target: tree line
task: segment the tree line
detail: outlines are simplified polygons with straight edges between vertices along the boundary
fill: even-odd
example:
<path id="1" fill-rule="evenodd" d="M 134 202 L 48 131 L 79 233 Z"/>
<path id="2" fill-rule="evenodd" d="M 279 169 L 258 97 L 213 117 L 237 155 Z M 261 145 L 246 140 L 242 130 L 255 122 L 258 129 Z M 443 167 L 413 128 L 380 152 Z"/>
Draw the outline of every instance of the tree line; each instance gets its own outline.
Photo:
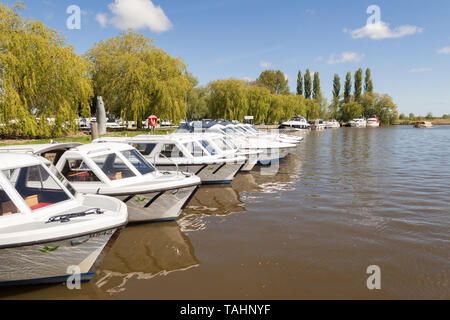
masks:
<path id="1" fill-rule="evenodd" d="M 340 79 L 336 74 L 333 85 L 333 101 L 329 105 L 322 93 L 319 73 L 311 74 L 310 70 L 298 74 L 297 93 L 291 93 L 286 75 L 279 70 L 266 70 L 254 81 L 231 79 L 213 81 L 205 86 L 198 86 L 198 80 L 187 71 L 187 67 L 181 58 L 174 58 L 154 44 L 154 40 L 132 30 L 125 31 L 113 38 L 97 43 L 83 55 L 78 55 L 62 35 L 38 21 L 22 18 L 19 13 L 24 5 L 18 4 L 12 7 L 0 3 L 0 137 L 51 137 L 60 136 L 77 131 L 76 118 L 88 117 L 94 113 L 96 96 L 102 96 L 108 112 L 114 117 L 136 122 L 139 126 L 150 114 L 179 123 L 183 119 L 207 118 L 237 120 L 243 121 L 245 116 L 252 115 L 258 123 L 278 123 L 295 115 L 305 115 L 308 119 L 333 118 L 344 121 L 360 115 L 367 116 L 378 114 L 384 123 L 391 123 L 396 116 L 396 107 L 389 96 L 374 93 L 369 68 L 363 86 L 361 69 L 355 73 L 354 90 L 352 91 L 352 74 L 347 74 L 342 94 Z"/>

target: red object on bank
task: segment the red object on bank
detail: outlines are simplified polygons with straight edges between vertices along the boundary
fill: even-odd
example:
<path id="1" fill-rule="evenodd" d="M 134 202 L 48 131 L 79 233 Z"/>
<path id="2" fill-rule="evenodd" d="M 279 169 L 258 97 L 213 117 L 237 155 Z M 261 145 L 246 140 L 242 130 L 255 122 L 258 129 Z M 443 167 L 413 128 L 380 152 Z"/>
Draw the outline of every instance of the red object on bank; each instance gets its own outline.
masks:
<path id="1" fill-rule="evenodd" d="M 158 122 L 158 117 L 153 115 L 148 118 L 148 123 L 150 127 L 156 127 Z"/>

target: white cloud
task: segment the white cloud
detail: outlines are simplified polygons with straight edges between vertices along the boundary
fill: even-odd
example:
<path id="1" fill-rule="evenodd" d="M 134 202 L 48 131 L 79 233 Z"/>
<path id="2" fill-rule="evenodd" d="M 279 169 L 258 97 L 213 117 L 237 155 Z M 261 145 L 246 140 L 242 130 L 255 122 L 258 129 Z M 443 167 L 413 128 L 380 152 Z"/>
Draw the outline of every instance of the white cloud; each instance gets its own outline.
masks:
<path id="1" fill-rule="evenodd" d="M 338 64 L 342 63 L 359 62 L 364 59 L 365 55 L 366 54 L 361 54 L 354 52 L 344 52 L 340 54 L 332 54 L 328 60 L 328 64 Z"/>
<path id="2" fill-rule="evenodd" d="M 423 32 L 423 28 L 411 25 L 406 25 L 400 26 L 392 30 L 389 25 L 389 24 L 382 21 L 376 23 L 370 24 L 370 23 L 363 27 L 359 29 L 352 30 L 348 29 L 344 29 L 344 32 L 350 33 L 353 39 L 366 38 L 370 38 L 376 40 L 386 39 L 391 38 L 400 38 L 408 35 L 419 34 Z"/>
<path id="3" fill-rule="evenodd" d="M 437 53 L 440 54 L 450 54 L 450 46 L 445 46 L 447 47 L 444 47 L 438 50 Z"/>
<path id="4" fill-rule="evenodd" d="M 421 73 L 426 72 L 430 72 L 433 70 L 430 68 L 425 68 L 421 67 L 423 68 L 411 68 L 409 71 L 409 72 L 414 73 Z"/>
<path id="5" fill-rule="evenodd" d="M 172 24 L 160 6 L 155 6 L 151 0 L 115 0 L 115 2 L 108 5 L 108 7 L 114 16 L 108 21 L 105 14 L 97 14 L 96 20 L 103 26 L 109 23 L 122 30 L 130 29 L 145 29 L 147 28 L 156 33 L 167 31 L 172 28 Z"/>
<path id="6" fill-rule="evenodd" d="M 245 78 L 241 79 L 247 82 L 253 82 L 254 80 L 252 78 L 248 77 L 243 77 Z"/>
<path id="7" fill-rule="evenodd" d="M 267 62 L 261 61 L 260 63 L 260 67 L 264 68 L 268 68 L 272 67 L 272 63 L 271 62 Z"/>
<path id="8" fill-rule="evenodd" d="M 106 14 L 100 13 L 98 15 L 97 13 L 95 20 L 96 18 L 96 21 L 100 24 L 102 28 L 104 28 L 106 27 L 108 23 L 108 19 Z"/>

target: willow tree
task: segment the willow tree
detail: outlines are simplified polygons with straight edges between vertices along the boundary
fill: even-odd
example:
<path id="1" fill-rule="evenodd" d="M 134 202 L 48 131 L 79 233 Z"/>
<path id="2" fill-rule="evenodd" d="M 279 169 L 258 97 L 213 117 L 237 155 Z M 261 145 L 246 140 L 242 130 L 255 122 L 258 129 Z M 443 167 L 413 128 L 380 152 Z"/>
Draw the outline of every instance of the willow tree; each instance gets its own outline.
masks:
<path id="1" fill-rule="evenodd" d="M 22 18 L 17 11 L 24 6 L 19 4 L 11 8 L 4 4 L 0 4 L 0 132 L 1 136 L 42 137 L 60 136 L 76 129 L 76 120 L 80 114 L 88 117 L 90 103 L 93 94 L 92 85 L 89 75 L 88 62 L 84 60 L 75 53 L 72 46 L 67 45 L 65 39 L 55 31 L 38 21 Z"/>
<path id="2" fill-rule="evenodd" d="M 255 86 L 248 86 L 246 89 L 246 93 L 248 104 L 248 115 L 254 116 L 254 122 L 259 123 L 266 121 L 270 106 L 271 106 L 271 93 L 267 88 Z"/>
<path id="3" fill-rule="evenodd" d="M 210 91 L 209 108 L 213 117 L 220 119 L 243 121 L 248 112 L 248 103 L 246 93 L 246 85 L 244 81 L 235 79 L 231 79 L 227 80 L 220 80 L 209 83 Z"/>
<path id="4" fill-rule="evenodd" d="M 193 86 L 189 80 L 185 64 L 179 59 L 174 58 L 153 44 L 154 40 L 130 30 L 110 39 L 99 42 L 87 52 L 86 57 L 91 63 L 95 94 L 103 97 L 106 106 L 109 112 L 128 121 L 133 120 L 140 126 L 142 120 L 146 119 L 149 115 L 154 114 L 163 119 L 172 120 L 177 123 L 186 116 L 186 96 Z"/>
<path id="5" fill-rule="evenodd" d="M 288 80 L 283 72 L 279 70 L 267 70 L 263 71 L 255 82 L 257 85 L 265 87 L 270 90 L 272 94 L 278 94 L 287 95 L 291 92 L 288 84 Z"/>

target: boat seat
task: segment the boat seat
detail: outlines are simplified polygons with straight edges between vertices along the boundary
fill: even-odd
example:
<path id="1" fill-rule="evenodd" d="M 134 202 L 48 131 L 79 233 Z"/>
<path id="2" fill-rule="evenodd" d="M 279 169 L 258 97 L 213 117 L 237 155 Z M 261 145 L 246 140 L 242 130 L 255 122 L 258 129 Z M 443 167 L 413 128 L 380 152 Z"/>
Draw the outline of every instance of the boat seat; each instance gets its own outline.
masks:
<path id="1" fill-rule="evenodd" d="M 2 203 L 2 212 L 1 216 L 6 216 L 11 215 L 19 212 L 18 211 L 17 207 L 14 204 L 13 202 L 9 201 L 7 202 Z"/>

